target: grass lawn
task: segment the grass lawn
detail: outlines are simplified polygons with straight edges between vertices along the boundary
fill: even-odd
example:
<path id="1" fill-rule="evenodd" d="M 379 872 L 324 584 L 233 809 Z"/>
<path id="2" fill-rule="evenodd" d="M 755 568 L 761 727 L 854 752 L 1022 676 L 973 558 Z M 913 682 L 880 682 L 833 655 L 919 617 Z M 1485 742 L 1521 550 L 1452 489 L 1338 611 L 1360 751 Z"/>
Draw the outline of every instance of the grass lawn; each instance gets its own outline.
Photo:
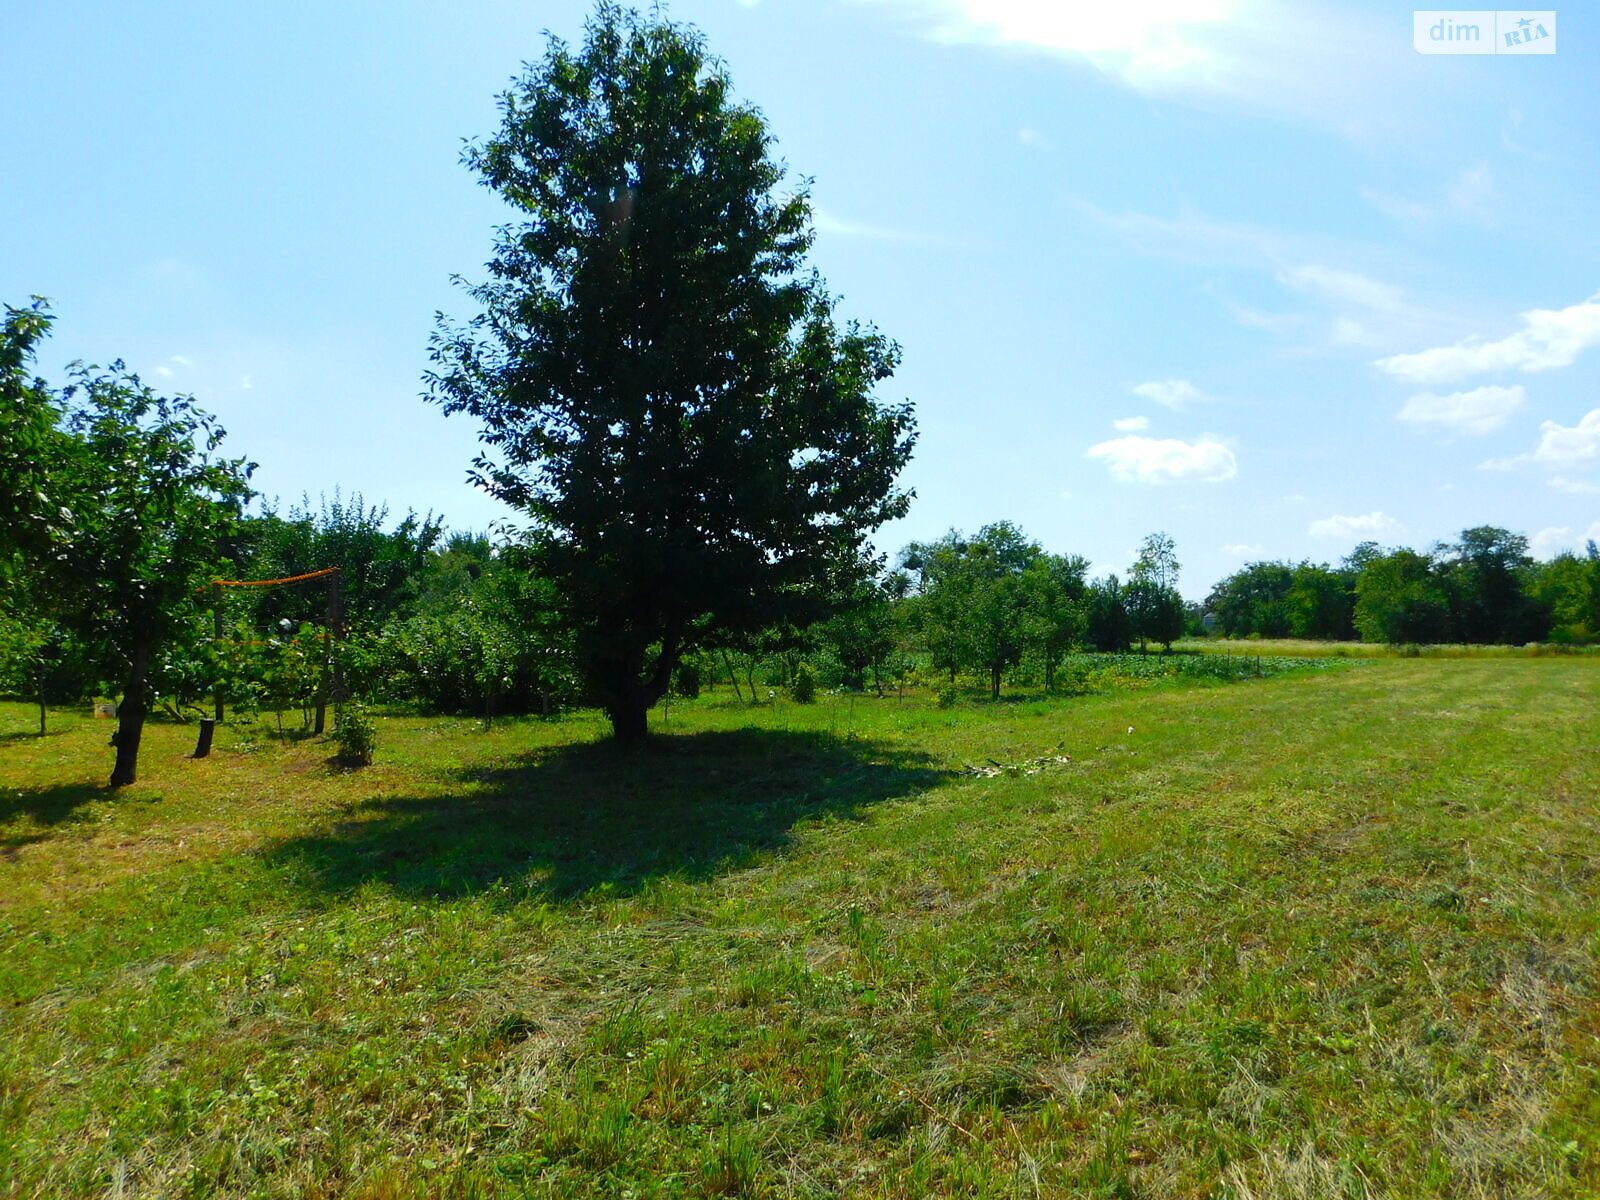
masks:
<path id="1" fill-rule="evenodd" d="M 0 1197 L 645 1197 L 649 1196 L 896 1197 L 1594 1197 L 1600 1179 L 1600 660 L 1503 657 L 1395 660 L 1225 684 L 1156 684 L 1123 694 L 956 705 L 841 697 L 748 709 L 717 698 L 674 705 L 652 753 L 611 754 L 592 713 L 549 722 L 384 718 L 376 766 L 347 772 L 325 744 L 222 732 L 210 760 L 189 761 L 193 730 L 157 724 L 146 735 L 141 785 L 107 794 L 109 723 L 58 711 L 41 739 L 27 705 L 0 705 Z"/>

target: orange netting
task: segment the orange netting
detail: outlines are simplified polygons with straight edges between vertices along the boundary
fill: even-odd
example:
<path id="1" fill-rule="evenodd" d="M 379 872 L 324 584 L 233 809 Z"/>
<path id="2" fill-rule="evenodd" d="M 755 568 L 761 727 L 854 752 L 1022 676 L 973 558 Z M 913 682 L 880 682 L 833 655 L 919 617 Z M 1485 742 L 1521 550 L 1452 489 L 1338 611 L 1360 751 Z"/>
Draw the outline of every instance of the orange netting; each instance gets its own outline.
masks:
<path id="1" fill-rule="evenodd" d="M 214 580 L 210 586 L 231 587 L 243 587 L 266 586 L 294 583 L 315 579 L 339 572 L 340 568 L 332 567 L 292 577 L 267 580 L 245 581 Z"/>

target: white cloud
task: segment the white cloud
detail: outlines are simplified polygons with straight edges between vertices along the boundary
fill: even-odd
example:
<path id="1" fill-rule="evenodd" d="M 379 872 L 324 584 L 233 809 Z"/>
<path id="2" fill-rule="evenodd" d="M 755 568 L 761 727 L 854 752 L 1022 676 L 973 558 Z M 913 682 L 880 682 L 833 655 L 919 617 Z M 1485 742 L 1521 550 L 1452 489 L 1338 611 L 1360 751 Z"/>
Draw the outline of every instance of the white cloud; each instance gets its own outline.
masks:
<path id="1" fill-rule="evenodd" d="M 1497 459 L 1491 459 L 1479 464 L 1477 469 L 1507 471 L 1534 461 L 1557 471 L 1600 460 L 1600 408 L 1586 414 L 1575 426 L 1567 427 L 1552 421 L 1542 422 L 1540 444 L 1532 453 Z"/>
<path id="2" fill-rule="evenodd" d="M 1575 536 L 1570 527 L 1547 527 L 1534 534 L 1529 541 L 1530 550 L 1534 558 L 1546 561 L 1568 551 L 1575 552 L 1590 540 L 1600 542 L 1600 521 L 1596 521 L 1581 534 Z"/>
<path id="3" fill-rule="evenodd" d="M 1088 457 L 1105 459 L 1113 476 L 1124 481 L 1154 484 L 1169 482 L 1220 482 L 1233 478 L 1237 473 L 1237 464 L 1233 451 L 1209 435 L 1193 443 L 1175 439 L 1157 439 L 1129 436 L 1098 444 L 1088 449 Z"/>
<path id="4" fill-rule="evenodd" d="M 1341 6 L 1285 0 L 1128 0 L 1106 5 L 1069 4 L 1056 0 L 857 0 L 893 8 L 939 42 L 1025 49 L 1085 64 L 1138 92 L 1241 104 L 1276 116 L 1336 123 L 1342 130 L 1360 127 L 1373 109 L 1395 112 L 1393 90 L 1405 80 L 1393 69 L 1412 48 L 1383 22 Z"/>
<path id="5" fill-rule="evenodd" d="M 1589 481 L 1569 479 L 1563 476 L 1554 476 L 1547 480 L 1547 485 L 1553 489 L 1571 494 L 1600 494 L 1600 485 Z"/>
<path id="6" fill-rule="evenodd" d="M 1327 298 L 1389 315 L 1406 308 L 1403 292 L 1400 288 L 1352 271 L 1313 264 L 1309 264 L 1280 273 L 1280 280 L 1296 289 L 1316 292 Z"/>
<path id="7" fill-rule="evenodd" d="M 184 367 L 192 367 L 195 365 L 193 360 L 183 355 L 174 355 L 168 360 Z"/>
<path id="8" fill-rule="evenodd" d="M 1129 210 L 1113 213 L 1078 198 L 1068 201 L 1087 221 L 1124 241 L 1132 249 L 1158 259 L 1195 266 L 1232 269 L 1269 276 L 1285 289 L 1289 300 L 1264 307 L 1254 298 L 1247 304 L 1214 279 L 1200 289 L 1215 297 L 1239 324 L 1305 343 L 1304 350 L 1356 346 L 1385 351 L 1461 337 L 1472 328 L 1444 301 L 1419 300 L 1402 287 L 1361 271 L 1328 264 L 1371 259 L 1372 246 L 1334 237 L 1285 232 L 1267 227 L 1219 221 L 1184 204 L 1173 218 Z"/>
<path id="9" fill-rule="evenodd" d="M 1402 532 L 1404 528 L 1399 522 L 1379 510 L 1368 514 L 1351 516 L 1337 515 L 1313 521 L 1310 525 L 1308 532 L 1315 537 L 1346 540 L 1357 539 L 1364 540 L 1395 532 Z"/>
<path id="10" fill-rule="evenodd" d="M 1389 349 L 1459 337 L 1471 328 L 1444 307 L 1421 304 L 1403 288 L 1368 274 L 1327 263 L 1371 257 L 1369 247 L 1330 237 L 1284 232 L 1267 227 L 1219 221 L 1184 204 L 1173 218 L 1136 211 L 1109 212 L 1079 198 L 1068 202 L 1089 222 L 1124 241 L 1131 249 L 1161 260 L 1202 267 L 1227 268 L 1270 276 L 1297 301 L 1286 311 L 1243 302 L 1213 280 L 1201 289 L 1215 296 L 1237 322 L 1283 338 L 1314 342 L 1319 350 L 1331 345 Z"/>
<path id="11" fill-rule="evenodd" d="M 1434 338 L 1450 325 L 1443 315 L 1412 302 L 1403 288 L 1355 271 L 1312 262 L 1296 267 L 1278 269 L 1277 278 L 1284 286 L 1318 301 L 1332 310 L 1330 341 L 1336 346 L 1392 346 L 1423 338 Z"/>
<path id="12" fill-rule="evenodd" d="M 1046 143 L 1043 135 L 1036 129 L 1029 127 L 1018 129 L 1017 137 L 1022 144 L 1032 146 L 1042 146 Z"/>
<path id="13" fill-rule="evenodd" d="M 1540 530 L 1530 538 L 1529 546 L 1534 557 L 1541 560 L 1548 560 L 1554 557 L 1563 549 L 1570 549 L 1572 544 L 1570 527 L 1547 527 Z"/>
<path id="14" fill-rule="evenodd" d="M 1487 342 L 1472 338 L 1449 346 L 1382 358 L 1375 364 L 1388 374 L 1417 383 L 1447 382 L 1479 373 L 1508 370 L 1539 371 L 1568 365 L 1589 347 L 1600 343 L 1600 294 L 1561 310 L 1538 309 L 1522 314 L 1524 328 L 1500 340 Z"/>
<path id="15" fill-rule="evenodd" d="M 1220 547 L 1220 552 L 1230 557 L 1242 559 L 1250 559 L 1261 555 L 1264 551 L 1262 546 L 1253 544 L 1226 544 Z"/>
<path id="16" fill-rule="evenodd" d="M 1124 432 L 1134 432 L 1148 430 L 1150 426 L 1149 418 L 1144 416 L 1136 416 L 1132 417 L 1113 420 L 1112 425 L 1116 430 Z"/>
<path id="17" fill-rule="evenodd" d="M 1079 58 L 1141 90 L 1218 86 L 1215 76 L 1228 67 L 1214 41 L 1244 5 L 1238 0 L 1124 0 L 1119 6 L 1066 6 L 1049 0 L 898 0 L 897 6 L 924 24 L 932 38 L 943 42 L 1023 47 L 1058 55 Z"/>
<path id="18" fill-rule="evenodd" d="M 1441 395 L 1426 392 L 1412 396 L 1399 413 L 1399 419 L 1417 425 L 1440 427 L 1460 434 L 1483 435 L 1502 427 L 1514 412 L 1526 404 L 1526 390 L 1521 385 L 1512 387 L 1486 386 L 1472 390 Z"/>
<path id="19" fill-rule="evenodd" d="M 1239 324 L 1289 339 L 1316 341 L 1318 350 L 1331 345 L 1391 349 L 1459 337 L 1471 328 L 1445 306 L 1422 304 L 1401 287 L 1371 275 L 1328 263 L 1371 258 L 1371 247 L 1339 238 L 1285 232 L 1267 227 L 1219 221 L 1185 204 L 1173 218 L 1136 211 L 1109 212 L 1078 198 L 1068 202 L 1088 221 L 1123 240 L 1134 250 L 1165 261 L 1267 274 L 1299 301 L 1286 311 L 1243 302 L 1213 280 L 1201 289 L 1215 296 Z"/>
<path id="20" fill-rule="evenodd" d="M 1298 314 L 1270 313 L 1223 296 L 1222 303 L 1236 322 L 1244 327 L 1257 329 L 1284 338 L 1296 336 L 1304 332 L 1308 323 L 1307 318 Z"/>
<path id="21" fill-rule="evenodd" d="M 1209 399 L 1204 393 L 1187 380 L 1170 379 L 1159 381 L 1152 381 L 1139 384 L 1130 389 L 1132 393 L 1160 404 L 1175 411 L 1181 411 L 1191 405 Z"/>
<path id="22" fill-rule="evenodd" d="M 1541 441 L 1531 458 L 1545 465 L 1557 468 L 1566 468 L 1600 459 L 1600 407 L 1586 414 L 1574 427 L 1564 427 L 1551 420 L 1541 423 Z"/>

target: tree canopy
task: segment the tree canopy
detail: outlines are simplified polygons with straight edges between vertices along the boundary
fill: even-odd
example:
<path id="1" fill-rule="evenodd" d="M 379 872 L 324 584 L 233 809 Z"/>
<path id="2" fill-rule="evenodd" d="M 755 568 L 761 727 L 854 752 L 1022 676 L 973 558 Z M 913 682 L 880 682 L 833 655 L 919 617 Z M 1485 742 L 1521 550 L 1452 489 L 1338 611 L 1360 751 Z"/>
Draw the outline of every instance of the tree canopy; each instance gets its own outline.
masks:
<path id="1" fill-rule="evenodd" d="M 542 573 L 555 581 L 588 686 L 624 741 L 643 737 L 646 710 L 662 695 L 684 650 L 827 616 L 831 572 L 855 565 L 869 531 L 906 510 L 908 495 L 894 487 L 914 440 L 910 406 L 877 402 L 872 390 L 895 370 L 899 349 L 873 329 L 835 319 L 835 301 L 803 264 L 812 236 L 805 188 L 788 190 L 760 113 L 734 99 L 728 77 L 695 30 L 602 4 L 578 50 L 558 41 L 500 98 L 501 128 L 466 151 L 465 162 L 522 217 L 500 231 L 487 279 L 469 289 L 482 311 L 462 326 L 441 319 L 427 386 L 434 402 L 480 420 L 484 447 L 472 470 L 479 484 L 532 517 Z"/>
<path id="2" fill-rule="evenodd" d="M 41 556 L 48 544 L 50 533 L 69 518 L 51 478 L 51 464 L 59 461 L 59 403 L 44 380 L 30 374 L 37 346 L 50 330 L 51 318 L 46 301 L 36 296 L 27 307 L 5 306 L 5 317 L 0 329 L 0 583 L 9 581 L 22 555 Z"/>
<path id="3" fill-rule="evenodd" d="M 201 592 L 230 553 L 253 464 L 214 455 L 225 435 L 217 422 L 186 397 L 161 396 L 114 362 L 109 372 L 79 367 L 63 394 L 68 410 L 66 425 L 77 451 L 68 462 L 76 518 L 59 554 L 63 582 L 75 598 L 68 612 L 82 641 L 93 647 L 104 677 L 121 682 L 116 761 L 111 779 L 113 787 L 134 783 L 142 726 L 149 707 L 148 680 L 156 654 L 196 617 L 206 598 Z"/>
<path id="4" fill-rule="evenodd" d="M 1166 532 L 1147 534 L 1130 574 L 1131 578 L 1126 590 L 1126 603 L 1133 634 L 1141 640 L 1141 649 L 1147 639 L 1159 641 L 1170 651 L 1171 645 L 1184 631 L 1184 602 L 1176 587 L 1181 567 L 1176 557 L 1175 542 Z"/>

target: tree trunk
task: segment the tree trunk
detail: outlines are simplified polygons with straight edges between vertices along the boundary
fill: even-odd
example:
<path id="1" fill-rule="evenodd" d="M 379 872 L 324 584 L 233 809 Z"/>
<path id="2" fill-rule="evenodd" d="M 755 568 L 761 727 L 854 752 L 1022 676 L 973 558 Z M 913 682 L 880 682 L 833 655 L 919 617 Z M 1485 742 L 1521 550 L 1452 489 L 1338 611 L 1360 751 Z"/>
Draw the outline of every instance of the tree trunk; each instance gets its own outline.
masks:
<path id="1" fill-rule="evenodd" d="M 37 666 L 36 675 L 37 693 L 39 716 L 39 737 L 46 736 L 47 711 L 46 702 L 46 668 L 42 657 Z"/>
<path id="2" fill-rule="evenodd" d="M 116 735 L 116 760 L 110 780 L 110 787 L 118 788 L 130 785 L 136 781 L 137 763 L 143 727 L 148 711 L 145 684 L 150 652 L 147 646 L 140 645 L 135 648 L 124 690 L 124 697 L 118 709 L 118 727 Z"/>
<path id="3" fill-rule="evenodd" d="M 661 650 L 650 676 L 641 678 L 645 655 L 639 650 L 630 658 L 625 652 L 598 665 L 593 681 L 618 743 L 630 747 L 641 746 L 648 738 L 648 711 L 667 691 L 680 656 L 680 648 L 675 634 L 663 639 Z"/>
<path id="4" fill-rule="evenodd" d="M 637 703 L 612 705 L 607 707 L 607 714 L 611 722 L 614 737 L 619 745 L 635 747 L 645 744 L 648 736 L 648 706 L 642 702 L 642 695 Z"/>
<path id="5" fill-rule="evenodd" d="M 1055 661 L 1047 656 L 1045 663 L 1045 684 L 1047 693 L 1054 692 Z"/>
<path id="6" fill-rule="evenodd" d="M 1002 669 L 998 664 L 991 666 L 991 699 L 996 700 L 1000 699 Z"/>

